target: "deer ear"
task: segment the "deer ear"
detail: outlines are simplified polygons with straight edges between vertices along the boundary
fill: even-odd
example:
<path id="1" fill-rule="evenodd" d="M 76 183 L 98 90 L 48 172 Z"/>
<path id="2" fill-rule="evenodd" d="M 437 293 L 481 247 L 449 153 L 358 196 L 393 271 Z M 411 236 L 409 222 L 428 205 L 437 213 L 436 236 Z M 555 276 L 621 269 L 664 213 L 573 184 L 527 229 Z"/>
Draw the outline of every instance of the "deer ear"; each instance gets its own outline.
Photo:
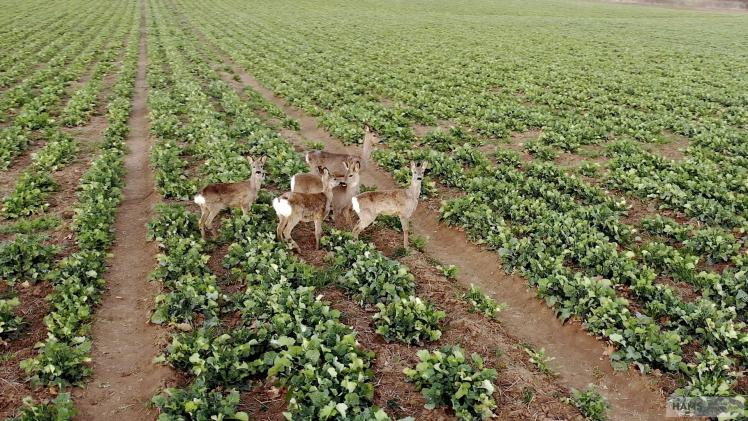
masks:
<path id="1" fill-rule="evenodd" d="M 254 161 L 254 159 L 250 156 L 246 156 L 246 158 L 247 162 L 251 165 L 253 165 Z"/>
<path id="2" fill-rule="evenodd" d="M 369 124 L 364 124 L 364 128 L 365 132 L 370 133 L 372 132 L 371 127 L 370 128 Z"/>
<path id="3" fill-rule="evenodd" d="M 411 161 L 410 163 L 410 167 L 412 171 L 415 171 L 416 167 L 416 163 L 415 161 Z"/>
<path id="4" fill-rule="evenodd" d="M 328 176 L 330 175 L 330 173 L 327 167 L 323 167 L 321 172 L 323 175 Z"/>
<path id="5" fill-rule="evenodd" d="M 359 171 L 360 169 L 361 163 L 362 162 L 358 161 L 354 163 L 353 171 L 354 170 L 355 171 Z"/>
<path id="6" fill-rule="evenodd" d="M 423 172 L 424 171 L 426 170 L 428 166 L 428 162 L 426 161 L 424 161 L 419 164 Z"/>
<path id="7" fill-rule="evenodd" d="M 350 165 L 350 164 L 348 160 L 344 161 L 343 160 L 343 164 L 347 172 L 348 169 L 349 171 Z"/>
<path id="8" fill-rule="evenodd" d="M 322 165 L 316 167 L 318 174 L 322 175 L 324 171 L 323 172 L 324 168 L 325 167 L 321 166 Z"/>
<path id="9" fill-rule="evenodd" d="M 268 158 L 268 156 L 264 155 L 260 158 L 259 163 L 262 165 L 264 165 L 266 162 Z"/>

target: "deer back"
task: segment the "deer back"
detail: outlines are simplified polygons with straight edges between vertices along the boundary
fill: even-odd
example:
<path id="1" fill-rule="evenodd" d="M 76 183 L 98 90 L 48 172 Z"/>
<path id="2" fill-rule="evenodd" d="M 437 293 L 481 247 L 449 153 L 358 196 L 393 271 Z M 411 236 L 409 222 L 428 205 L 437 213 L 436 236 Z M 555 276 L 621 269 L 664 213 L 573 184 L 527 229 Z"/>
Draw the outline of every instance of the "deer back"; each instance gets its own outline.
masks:
<path id="1" fill-rule="evenodd" d="M 250 200 L 256 198 L 259 186 L 253 186 L 253 181 L 243 181 L 245 182 L 227 183 L 217 183 L 209 185 L 202 189 L 201 194 L 205 199 L 206 203 L 222 203 L 228 206 L 237 206 Z"/>
<path id="2" fill-rule="evenodd" d="M 415 208 L 418 200 L 413 201 L 409 199 L 408 191 L 399 189 L 397 190 L 374 191 L 362 193 L 356 196 L 356 204 L 353 205 L 354 209 L 358 214 L 381 215 L 387 215 L 410 216 Z"/>
<path id="3" fill-rule="evenodd" d="M 291 191 L 301 193 L 321 193 L 323 190 L 322 178 L 318 175 L 313 173 L 301 173 L 293 176 L 291 180 Z"/>
<path id="4" fill-rule="evenodd" d="M 312 221 L 323 217 L 326 212 L 327 206 L 327 196 L 323 193 L 306 193 L 290 192 L 283 195 L 290 205 L 292 210 L 292 215 L 304 222 Z"/>

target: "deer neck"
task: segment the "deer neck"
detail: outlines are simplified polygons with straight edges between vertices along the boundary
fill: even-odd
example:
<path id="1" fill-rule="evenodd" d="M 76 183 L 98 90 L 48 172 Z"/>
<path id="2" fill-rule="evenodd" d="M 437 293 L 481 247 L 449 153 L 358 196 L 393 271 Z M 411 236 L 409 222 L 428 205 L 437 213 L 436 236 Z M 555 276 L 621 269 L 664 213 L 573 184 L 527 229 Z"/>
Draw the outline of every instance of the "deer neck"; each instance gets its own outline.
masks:
<path id="1" fill-rule="evenodd" d="M 422 181 L 418 181 L 414 179 L 411 184 L 411 185 L 407 190 L 407 195 L 411 198 L 417 198 L 420 196 L 421 188 Z"/>
<path id="2" fill-rule="evenodd" d="M 327 214 L 330 210 L 333 198 L 333 191 L 331 188 L 327 187 L 322 192 L 325 196 L 325 213 Z"/>
<path id="3" fill-rule="evenodd" d="M 372 146 L 372 142 L 367 135 L 364 140 L 362 148 L 361 163 L 362 166 L 366 166 L 366 164 L 370 159 Z"/>

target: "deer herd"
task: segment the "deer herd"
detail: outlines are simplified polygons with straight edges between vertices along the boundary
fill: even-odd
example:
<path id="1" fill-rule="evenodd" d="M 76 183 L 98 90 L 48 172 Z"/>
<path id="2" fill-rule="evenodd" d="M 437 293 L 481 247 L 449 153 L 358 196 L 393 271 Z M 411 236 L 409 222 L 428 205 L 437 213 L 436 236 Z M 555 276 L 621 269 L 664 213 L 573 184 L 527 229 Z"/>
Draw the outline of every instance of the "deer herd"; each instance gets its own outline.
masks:
<path id="1" fill-rule="evenodd" d="M 278 218 L 276 233 L 278 240 L 288 242 L 294 248 L 300 248 L 290 235 L 294 228 L 299 222 L 313 222 L 315 231 L 315 248 L 319 248 L 323 222 L 331 213 L 334 221 L 342 223 L 350 228 L 354 212 L 359 219 L 352 231 L 355 238 L 381 215 L 397 216 L 401 223 L 403 234 L 403 247 L 408 248 L 409 221 L 417 206 L 426 164 L 411 162 L 412 181 L 408 188 L 359 193 L 361 172 L 368 164 L 373 146 L 379 142 L 379 136 L 366 124 L 361 154 L 342 154 L 316 150 L 307 152 L 304 157 L 312 172 L 297 174 L 291 177 L 290 190 L 273 199 L 272 205 Z M 252 171 L 248 180 L 242 182 L 209 184 L 194 197 L 194 202 L 199 205 L 201 212 L 199 223 L 201 234 L 204 238 L 207 230 L 212 230 L 212 222 L 222 209 L 239 207 L 246 216 L 256 199 L 265 176 L 264 167 L 266 156 L 258 159 L 247 157 Z"/>

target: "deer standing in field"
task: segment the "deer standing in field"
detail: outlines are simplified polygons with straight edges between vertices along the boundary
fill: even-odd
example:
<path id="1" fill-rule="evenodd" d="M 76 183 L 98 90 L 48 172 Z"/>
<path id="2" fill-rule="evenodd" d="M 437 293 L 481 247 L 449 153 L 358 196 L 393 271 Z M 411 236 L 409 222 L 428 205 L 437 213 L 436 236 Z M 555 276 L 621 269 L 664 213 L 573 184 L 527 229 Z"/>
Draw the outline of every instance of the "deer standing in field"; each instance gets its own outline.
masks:
<path id="1" fill-rule="evenodd" d="M 265 175 L 263 167 L 268 157 L 264 156 L 256 160 L 249 156 L 246 158 L 249 163 L 252 171 L 248 180 L 242 182 L 226 183 L 218 183 L 207 185 L 194 197 L 194 202 L 200 206 L 201 214 L 199 225 L 202 237 L 205 238 L 205 229 L 211 230 L 213 220 L 224 208 L 231 208 L 240 207 L 245 216 L 256 199 Z"/>
<path id="2" fill-rule="evenodd" d="M 354 239 L 380 215 L 394 215 L 399 217 L 403 233 L 403 247 L 408 250 L 408 240 L 409 220 L 417 208 L 418 200 L 421 190 L 421 183 L 428 164 L 411 162 L 412 181 L 409 188 L 392 190 L 364 192 L 351 199 L 352 208 L 359 217 L 359 221 L 353 230 Z"/>
<path id="3" fill-rule="evenodd" d="M 322 229 L 322 222 L 329 213 L 333 196 L 333 189 L 340 184 L 340 180 L 332 176 L 327 168 L 323 168 L 321 178 L 323 186 L 323 191 L 319 193 L 310 193 L 288 192 L 275 199 L 271 202 L 279 219 L 276 231 L 277 239 L 290 242 L 293 248 L 300 249 L 291 236 L 291 232 L 299 222 L 314 222 L 315 232 L 315 245 L 318 250 Z"/>
<path id="4" fill-rule="evenodd" d="M 336 177 L 341 183 L 333 189 L 333 196 L 331 208 L 333 217 L 337 221 L 344 216 L 346 224 L 350 224 L 351 218 L 351 198 L 359 193 L 361 162 L 350 158 L 342 163 L 346 171 L 342 176 Z M 313 173 L 295 174 L 291 179 L 291 191 L 301 193 L 318 193 L 323 191 L 323 183 L 321 177 Z"/>
<path id="5" fill-rule="evenodd" d="M 359 192 L 360 180 L 360 173 L 361 165 L 360 161 L 349 160 L 344 162 L 346 172 L 342 180 L 340 185 L 334 188 L 333 193 L 332 211 L 335 221 L 339 220 L 344 217 L 344 222 L 347 226 L 351 224 L 352 198 L 356 196 Z"/>
<path id="6" fill-rule="evenodd" d="M 305 159 L 313 172 L 322 167 L 328 168 L 333 174 L 342 174 L 345 170 L 343 163 L 347 161 L 359 162 L 360 168 L 366 168 L 367 164 L 370 159 L 373 146 L 381 141 L 376 133 L 369 126 L 365 124 L 364 129 L 365 133 L 362 148 L 361 155 L 342 154 L 323 151 L 310 151 L 305 154 Z"/>

